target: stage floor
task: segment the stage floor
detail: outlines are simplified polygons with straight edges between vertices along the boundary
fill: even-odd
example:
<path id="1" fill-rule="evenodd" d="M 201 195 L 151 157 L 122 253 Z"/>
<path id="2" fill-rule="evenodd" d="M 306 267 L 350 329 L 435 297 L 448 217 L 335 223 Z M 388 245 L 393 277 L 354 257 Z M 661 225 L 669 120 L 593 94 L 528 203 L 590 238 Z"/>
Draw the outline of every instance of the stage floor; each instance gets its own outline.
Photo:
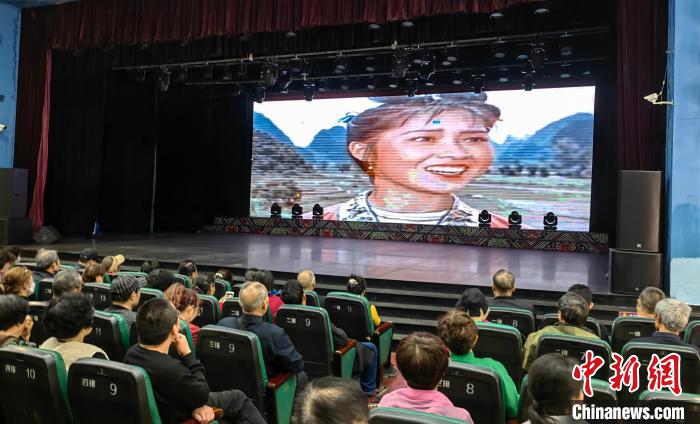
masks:
<path id="1" fill-rule="evenodd" d="M 202 265 L 242 268 L 254 267 L 283 272 L 296 272 L 307 267 L 320 275 L 341 276 L 357 273 L 371 279 L 490 286 L 492 273 L 505 267 L 516 275 L 516 284 L 520 289 L 558 291 L 565 291 L 573 283 L 587 283 L 595 294 L 610 294 L 606 278 L 608 259 L 606 255 L 597 254 L 466 246 L 373 240 L 338 239 L 311 237 L 291 237 L 250 234 L 201 234 L 127 235 L 109 236 L 96 240 L 82 239 L 64 239 L 46 247 L 67 253 L 77 253 L 85 247 L 95 246 L 100 255 L 124 254 L 130 260 L 156 259 L 166 262 L 177 262 L 189 258 Z M 35 250 L 42 246 L 32 244 L 19 246 L 28 250 Z"/>

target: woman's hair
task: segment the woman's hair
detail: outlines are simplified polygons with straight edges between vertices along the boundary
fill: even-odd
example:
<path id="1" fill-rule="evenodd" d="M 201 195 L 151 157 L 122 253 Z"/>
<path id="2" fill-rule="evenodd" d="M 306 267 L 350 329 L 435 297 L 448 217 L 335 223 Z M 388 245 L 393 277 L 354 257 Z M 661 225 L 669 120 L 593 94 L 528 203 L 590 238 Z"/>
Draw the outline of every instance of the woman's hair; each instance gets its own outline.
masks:
<path id="1" fill-rule="evenodd" d="M 470 316 L 465 311 L 459 310 L 451 310 L 439 318 L 437 324 L 437 333 L 439 338 L 446 344 L 450 351 L 458 355 L 463 355 L 471 351 L 477 339 L 478 332 L 476 324 Z"/>
<path id="2" fill-rule="evenodd" d="M 211 288 L 214 284 L 214 281 L 212 277 L 212 274 L 208 273 L 198 273 L 193 282 L 193 287 L 195 291 L 199 294 L 203 294 L 208 295 L 210 292 Z"/>
<path id="3" fill-rule="evenodd" d="M 348 279 L 346 287 L 347 291 L 354 294 L 360 295 L 367 290 L 367 284 L 365 279 L 361 276 L 355 274 L 351 274 Z"/>
<path id="4" fill-rule="evenodd" d="M 548 416 L 570 415 L 571 411 L 572 399 L 577 398 L 581 390 L 582 382 L 574 380 L 572 376 L 572 370 L 576 364 L 574 360 L 557 353 L 550 353 L 539 357 L 532 363 L 528 371 L 527 391 L 530 398 L 530 404 L 527 411 L 531 424 L 545 424 L 549 422 Z"/>
<path id="5" fill-rule="evenodd" d="M 234 282 L 233 281 L 233 274 L 227 269 L 222 269 L 224 268 L 217 270 L 214 276 L 215 279 L 218 279 L 226 281 L 230 283 Z"/>
<path id="6" fill-rule="evenodd" d="M 82 278 L 83 282 L 96 282 L 96 277 L 101 276 L 103 277 L 106 272 L 104 266 L 101 264 L 89 264 L 85 269 L 82 274 Z"/>
<path id="7" fill-rule="evenodd" d="M 434 390 L 446 371 L 449 363 L 449 351 L 447 347 L 437 336 L 427 333 L 417 332 L 403 338 L 396 349 L 396 362 L 399 370 L 410 388 L 428 390 Z"/>
<path id="8" fill-rule="evenodd" d="M 16 325 L 21 325 L 29 314 L 30 310 L 29 303 L 23 298 L 16 295 L 0 295 L 0 330 L 5 331 Z"/>
<path id="9" fill-rule="evenodd" d="M 91 299 L 86 295 L 82 293 L 66 293 L 60 297 L 53 299 L 45 313 L 43 323 L 48 333 L 60 340 L 64 340 L 70 338 L 75 337 L 82 329 L 92 327 L 94 311 Z"/>
<path id="10" fill-rule="evenodd" d="M 378 106 L 366 110 L 356 116 L 348 123 L 347 140 L 348 151 L 352 142 L 380 140 L 379 134 L 390 129 L 401 126 L 409 119 L 417 115 L 425 116 L 425 121 L 429 122 L 446 110 L 460 110 L 482 120 L 486 128 L 490 129 L 500 117 L 500 109 L 495 106 L 486 103 L 487 98 L 486 94 L 465 93 L 460 95 L 455 94 L 445 95 L 430 95 L 415 97 L 398 96 L 381 98 L 382 103 Z M 371 178 L 375 175 L 371 166 L 374 159 L 362 160 L 349 153 L 365 173 Z M 370 143 L 368 157 L 372 158 L 374 154 L 374 145 Z"/>
<path id="11" fill-rule="evenodd" d="M 32 278 L 32 272 L 25 267 L 21 266 L 12 268 L 3 275 L 0 285 L 0 293 L 5 294 L 14 294 L 19 295 L 27 284 Z"/>
<path id="12" fill-rule="evenodd" d="M 102 263 L 107 273 L 111 273 L 118 272 L 120 267 L 123 262 L 123 258 L 120 254 L 116 256 L 107 256 L 103 258 Z"/>
<path id="13" fill-rule="evenodd" d="M 0 268 L 1 268 L 7 264 L 12 264 L 16 261 L 17 257 L 9 248 L 0 248 Z"/>
<path id="14" fill-rule="evenodd" d="M 199 306 L 200 300 L 196 291 L 187 288 L 183 285 L 179 283 L 174 283 L 164 291 L 164 297 L 171 301 L 176 309 L 182 313 L 189 306 Z"/>
<path id="15" fill-rule="evenodd" d="M 143 262 L 140 268 L 140 272 L 146 273 L 147 274 L 156 269 L 160 268 L 160 264 L 158 260 L 148 261 L 148 260 Z"/>

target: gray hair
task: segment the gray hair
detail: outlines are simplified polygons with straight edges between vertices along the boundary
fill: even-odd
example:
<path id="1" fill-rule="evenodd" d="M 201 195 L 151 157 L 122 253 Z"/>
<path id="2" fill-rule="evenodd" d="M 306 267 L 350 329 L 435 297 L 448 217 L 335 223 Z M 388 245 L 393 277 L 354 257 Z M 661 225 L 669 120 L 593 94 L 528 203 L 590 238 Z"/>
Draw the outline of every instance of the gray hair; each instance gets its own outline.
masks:
<path id="1" fill-rule="evenodd" d="M 40 249 L 37 253 L 35 258 L 36 266 L 41 269 L 44 270 L 48 269 L 53 263 L 59 260 L 58 254 L 56 250 L 52 250 Z"/>
<path id="2" fill-rule="evenodd" d="M 78 291 L 82 288 L 82 279 L 79 273 L 71 269 L 64 269 L 59 271 L 54 278 L 53 287 L 53 293 L 54 297 L 59 297 L 65 293 L 68 293 Z"/>
<path id="3" fill-rule="evenodd" d="M 297 280 L 302 286 L 306 290 L 312 290 L 315 285 L 315 276 L 312 270 L 307 269 L 299 272 L 297 276 Z"/>
<path id="4" fill-rule="evenodd" d="M 685 303 L 679 300 L 671 298 L 665 298 L 658 302 L 655 307 L 655 312 L 659 317 L 664 326 L 669 330 L 673 332 L 680 332 L 687 326 L 691 312 L 691 308 Z"/>
<path id="5" fill-rule="evenodd" d="M 259 310 L 268 296 L 268 292 L 265 286 L 258 282 L 248 282 L 243 285 L 239 294 L 239 303 L 245 313 L 250 313 Z"/>
<path id="6" fill-rule="evenodd" d="M 588 315 L 588 302 L 583 297 L 578 294 L 570 292 L 566 292 L 558 301 L 558 309 L 561 313 L 562 317 L 566 323 L 576 326 L 582 326 L 586 322 Z"/>
<path id="7" fill-rule="evenodd" d="M 505 269 L 499 269 L 493 276 L 493 284 L 499 292 L 508 292 L 514 289 L 515 285 L 515 278 L 512 273 Z"/>

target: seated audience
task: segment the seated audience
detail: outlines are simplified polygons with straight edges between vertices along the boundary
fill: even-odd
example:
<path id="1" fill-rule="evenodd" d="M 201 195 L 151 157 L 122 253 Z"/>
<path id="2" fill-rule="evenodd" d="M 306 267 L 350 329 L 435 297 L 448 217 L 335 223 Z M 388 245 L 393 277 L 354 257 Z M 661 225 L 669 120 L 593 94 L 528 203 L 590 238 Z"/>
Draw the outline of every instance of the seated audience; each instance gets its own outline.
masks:
<path id="1" fill-rule="evenodd" d="M 369 414 L 367 400 L 363 393 L 355 382 L 336 377 L 321 377 L 310 382 L 303 393 L 296 399 L 299 404 L 297 408 L 301 415 L 301 422 L 308 424 L 335 424 L 339 423 L 356 424 L 364 424 L 368 422 Z"/>
<path id="2" fill-rule="evenodd" d="M 9 248 L 0 248 L 0 281 L 2 280 L 2 276 L 18 262 L 17 257 Z"/>
<path id="3" fill-rule="evenodd" d="M 34 297 L 35 287 L 32 272 L 23 266 L 16 266 L 5 273 L 0 283 L 0 293 L 5 294 L 12 294 L 17 295 L 27 300 L 32 300 Z"/>
<path id="4" fill-rule="evenodd" d="M 150 272 L 147 278 L 146 287 L 150 288 L 157 289 L 164 292 L 168 287 L 175 283 L 179 283 L 179 280 L 176 279 L 171 271 L 164 269 L 157 269 Z"/>
<path id="5" fill-rule="evenodd" d="M 295 348 L 289 337 L 283 329 L 274 324 L 262 320 L 269 306 L 269 300 L 267 288 L 259 282 L 246 282 L 239 293 L 239 300 L 243 313 L 242 317 L 226 317 L 218 323 L 222 326 L 249 331 L 257 335 L 260 342 L 268 377 L 274 376 L 282 372 L 290 372 L 297 375 L 297 389 L 301 390 L 306 383 L 308 379 L 304 371 L 304 362 L 302 356 Z"/>
<path id="6" fill-rule="evenodd" d="M 500 269 L 493 275 L 492 284 L 492 290 L 494 297 L 489 304 L 490 306 L 516 308 L 528 310 L 534 314 L 535 312 L 533 304 L 527 301 L 515 297 L 514 294 L 516 290 L 515 279 L 514 275 L 506 269 Z"/>
<path id="7" fill-rule="evenodd" d="M 488 304 L 484 295 L 478 288 L 469 288 L 464 290 L 460 298 L 455 305 L 455 309 L 461 310 L 467 312 L 474 321 L 487 321 L 488 311 Z"/>
<path id="8" fill-rule="evenodd" d="M 279 295 L 281 291 L 275 290 L 274 283 L 274 275 L 269 271 L 252 268 L 246 271 L 244 278 L 245 282 L 258 282 L 264 285 L 268 291 L 269 307 L 273 322 L 276 318 L 277 311 L 284 303 Z"/>
<path id="9" fill-rule="evenodd" d="M 35 257 L 36 267 L 40 270 L 34 271 L 35 279 L 40 280 L 54 278 L 55 274 L 60 270 L 60 262 L 57 251 L 53 250 L 39 249 Z"/>
<path id="10" fill-rule="evenodd" d="M 89 265 L 98 264 L 99 262 L 99 257 L 96 249 L 92 248 L 86 248 L 80 252 L 78 261 L 75 267 L 75 271 L 81 272 L 85 270 Z"/>
<path id="11" fill-rule="evenodd" d="M 527 409 L 528 420 L 524 424 L 578 423 L 585 424 L 585 421 L 572 419 L 572 406 L 574 402 L 583 400 L 582 382 L 572 379 L 572 373 L 575 363 L 572 359 L 557 353 L 550 353 L 537 358 L 532 364 L 529 371 L 527 389 L 531 402 Z"/>
<path id="12" fill-rule="evenodd" d="M 30 310 L 29 303 L 22 297 L 15 295 L 0 295 L 0 347 L 12 345 L 18 345 L 35 346 L 30 340 L 33 321 L 30 315 Z"/>
<path id="13" fill-rule="evenodd" d="M 139 270 L 139 271 L 143 273 L 148 274 L 154 270 L 160 268 L 160 265 L 159 261 L 155 260 L 151 261 L 145 260 L 142 264 Z"/>
<path id="14" fill-rule="evenodd" d="M 164 294 L 165 298 L 171 301 L 173 305 L 179 312 L 180 318 L 188 323 L 194 345 L 196 344 L 200 327 L 191 322 L 199 315 L 200 308 L 199 310 L 200 300 L 196 291 L 187 288 L 183 285 L 179 283 L 175 283 L 165 290 Z"/>
<path id="15" fill-rule="evenodd" d="M 313 291 L 315 292 L 316 285 L 316 281 L 315 276 L 312 270 L 307 269 L 302 271 L 297 274 L 297 279 L 304 289 L 304 290 Z M 324 297 L 317 293 L 319 299 L 320 305 L 315 305 L 321 307 L 324 305 Z"/>
<path id="16" fill-rule="evenodd" d="M 366 280 L 362 276 L 351 274 L 348 279 L 346 287 L 347 292 L 366 297 L 367 291 L 368 286 Z M 370 304 L 370 309 L 373 322 L 374 326 L 379 326 L 381 323 L 381 319 L 376 308 L 374 304 Z"/>
<path id="17" fill-rule="evenodd" d="M 214 295 L 215 291 L 215 286 L 214 281 L 211 274 L 207 273 L 199 273 L 195 278 L 192 283 L 193 288 L 198 294 L 209 295 Z"/>
<path id="18" fill-rule="evenodd" d="M 125 261 L 125 257 L 122 255 L 117 255 L 113 256 L 107 256 L 103 259 L 102 264 L 104 266 L 106 273 L 112 274 L 120 271 L 120 267 Z"/>
<path id="19" fill-rule="evenodd" d="M 594 308 L 593 295 L 592 291 L 587 285 L 583 284 L 573 284 L 567 291 L 578 294 L 585 299 L 588 304 L 589 315 L 590 315 L 590 311 Z M 600 326 L 601 332 L 600 337 L 601 339 L 609 342 L 610 339 L 608 330 L 605 326 L 601 324 Z"/>
<path id="20" fill-rule="evenodd" d="M 67 293 L 78 293 L 82 292 L 83 282 L 81 275 L 76 271 L 72 269 L 63 269 L 56 274 L 53 284 L 53 297 L 59 297 Z"/>
<path id="21" fill-rule="evenodd" d="M 140 299 L 140 287 L 136 278 L 129 275 L 119 275 L 110 283 L 110 290 L 112 305 L 104 310 L 105 311 L 118 314 L 122 316 L 130 328 L 135 321 L 137 314 L 133 311 L 139 303 Z"/>
<path id="22" fill-rule="evenodd" d="M 641 317 L 655 319 L 656 316 L 655 311 L 656 304 L 661 300 L 665 298 L 665 295 L 663 291 L 654 287 L 645 287 L 640 294 L 636 302 L 636 309 L 637 315 Z"/>
<path id="23" fill-rule="evenodd" d="M 371 342 L 358 342 L 356 345 L 356 355 L 354 371 L 361 374 L 360 384 L 364 393 L 370 396 L 376 393 L 377 386 L 376 382 L 378 358 L 378 351 L 375 345 Z M 306 296 L 303 288 L 297 280 L 289 280 L 282 289 L 281 296 L 285 304 L 296 305 L 306 305 Z M 330 324 L 334 347 L 339 348 L 345 346 L 349 340 L 346 333 L 340 328 L 336 326 L 331 322 Z"/>
<path id="24" fill-rule="evenodd" d="M 62 355 L 66 370 L 78 359 L 90 357 L 108 359 L 107 355 L 101 348 L 84 342 L 84 338 L 92 332 L 94 310 L 91 300 L 87 295 L 80 293 L 67 293 L 52 300 L 45 314 L 43 322 L 44 328 L 52 336 L 42 344 L 40 348 L 56 351 Z"/>
<path id="25" fill-rule="evenodd" d="M 686 327 L 690 318 L 691 308 L 685 303 L 677 299 L 671 298 L 665 298 L 656 303 L 655 310 L 655 326 L 656 330 L 650 337 L 642 337 L 633 339 L 634 342 L 640 342 L 655 343 L 679 346 L 685 346 L 692 347 L 700 353 L 700 347 L 683 342 L 679 335 Z"/>
<path id="26" fill-rule="evenodd" d="M 473 319 L 464 311 L 452 310 L 439 318 L 437 325 L 437 333 L 439 337 L 447 346 L 451 352 L 450 359 L 454 362 L 469 364 L 491 369 L 497 373 L 501 381 L 501 390 L 504 401 L 506 418 L 518 418 L 518 412 L 519 392 L 505 367 L 499 362 L 490 358 L 476 358 L 473 349 L 478 340 L 478 328 Z"/>
<path id="27" fill-rule="evenodd" d="M 187 259 L 180 263 L 178 270 L 178 274 L 184 275 L 190 279 L 190 282 L 193 282 L 197 275 L 197 268 L 195 262 L 191 260 Z"/>
<path id="28" fill-rule="evenodd" d="M 90 264 L 83 270 L 82 275 L 83 282 L 88 283 L 103 283 L 104 281 L 105 270 L 103 265 L 101 264 Z"/>
<path id="29" fill-rule="evenodd" d="M 224 268 L 217 270 L 214 276 L 215 279 L 219 279 L 227 282 L 232 285 L 234 284 L 233 275 L 228 269 L 222 269 Z"/>
<path id="30" fill-rule="evenodd" d="M 127 351 L 124 362 L 144 369 L 149 376 L 159 413 L 163 423 L 180 423 L 190 418 L 207 423 L 214 419 L 213 407 L 224 409 L 223 421 L 235 423 L 254 423 L 265 424 L 264 420 L 252 402 L 240 390 L 231 390 L 220 392 L 210 392 L 205 376 L 204 368 L 192 352 L 186 339 L 179 331 L 178 313 L 167 300 L 155 298 L 148 301 L 139 309 L 136 320 L 136 326 L 139 342 Z M 168 355 L 171 345 L 176 347 L 178 358 Z"/>
<path id="31" fill-rule="evenodd" d="M 379 403 L 380 407 L 398 407 L 428 413 L 442 415 L 471 422 L 471 416 L 465 409 L 456 407 L 452 403 L 445 395 L 437 390 L 438 384 L 447 370 L 449 361 L 449 351 L 443 342 L 436 336 L 426 333 L 414 333 L 403 338 L 396 349 L 396 363 L 401 374 L 404 378 L 408 387 L 401 388 L 384 395 Z"/>
<path id="32" fill-rule="evenodd" d="M 558 316 L 559 322 L 553 325 L 547 326 L 540 330 L 532 333 L 528 336 L 523 349 L 523 369 L 527 370 L 534 359 L 535 351 L 540 337 L 544 334 L 560 334 L 598 339 L 598 336 L 584 325 L 588 316 L 588 304 L 584 298 L 577 294 L 568 292 L 561 297 L 558 302 Z"/>

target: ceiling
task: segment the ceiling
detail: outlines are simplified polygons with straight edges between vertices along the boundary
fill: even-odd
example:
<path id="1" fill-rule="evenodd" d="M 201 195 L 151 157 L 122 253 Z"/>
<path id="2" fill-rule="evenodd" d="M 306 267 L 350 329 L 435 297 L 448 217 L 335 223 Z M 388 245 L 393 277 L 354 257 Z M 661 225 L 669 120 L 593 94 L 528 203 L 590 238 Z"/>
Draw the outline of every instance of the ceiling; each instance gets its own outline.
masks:
<path id="1" fill-rule="evenodd" d="M 39 7 L 58 4 L 71 2 L 80 0 L 0 0 L 0 3 L 6 3 L 14 5 L 21 8 Z"/>

